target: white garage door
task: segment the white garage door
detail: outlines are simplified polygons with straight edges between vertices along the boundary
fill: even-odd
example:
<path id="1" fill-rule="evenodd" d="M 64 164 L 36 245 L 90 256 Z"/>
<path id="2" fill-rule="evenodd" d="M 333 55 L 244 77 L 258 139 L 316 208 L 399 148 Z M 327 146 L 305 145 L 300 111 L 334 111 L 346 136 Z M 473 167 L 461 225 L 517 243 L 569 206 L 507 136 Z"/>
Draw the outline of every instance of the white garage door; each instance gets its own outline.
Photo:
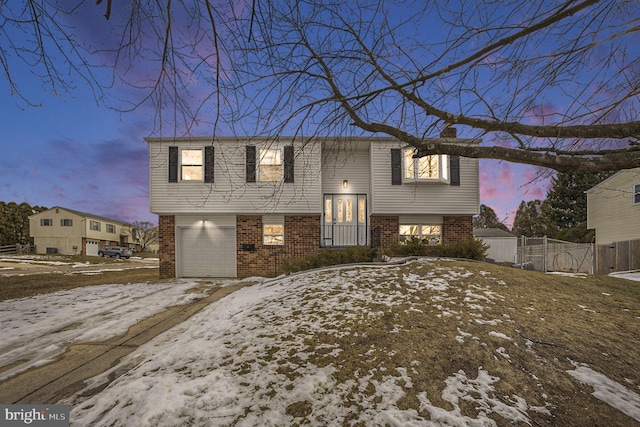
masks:
<path id="1" fill-rule="evenodd" d="M 204 227 L 195 227 L 193 228 L 181 228 L 180 246 L 179 251 L 181 276 L 186 277 L 236 277 L 236 233 L 233 227 L 216 228 Z"/>
<path id="2" fill-rule="evenodd" d="M 99 242 L 95 241 L 86 241 L 86 255 L 91 256 L 98 256 L 99 246 Z"/>

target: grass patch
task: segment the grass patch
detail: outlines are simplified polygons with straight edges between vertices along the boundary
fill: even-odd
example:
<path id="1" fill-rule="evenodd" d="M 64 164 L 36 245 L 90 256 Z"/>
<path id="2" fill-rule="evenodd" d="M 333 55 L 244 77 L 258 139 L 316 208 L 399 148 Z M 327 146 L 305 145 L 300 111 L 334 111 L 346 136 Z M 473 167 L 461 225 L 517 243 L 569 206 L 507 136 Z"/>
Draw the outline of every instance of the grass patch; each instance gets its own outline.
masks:
<path id="1" fill-rule="evenodd" d="M 147 283 L 159 283 L 159 273 L 157 268 L 141 268 L 118 271 L 105 271 L 95 275 L 50 273 L 5 276 L 0 276 L 0 301 L 26 297 L 63 290 L 73 289 L 78 287 L 108 284 Z"/>
<path id="2" fill-rule="evenodd" d="M 332 367 L 334 377 L 346 396 L 366 394 L 373 403 L 381 400 L 375 385 L 389 376 L 403 376 L 397 383 L 405 395 L 396 403 L 399 409 L 415 409 L 428 420 L 430 416 L 421 403 L 426 395 L 432 404 L 449 411 L 455 410 L 451 403 L 443 398 L 442 391 L 452 376 L 459 375 L 468 379 L 467 386 L 471 387 L 480 375 L 495 377 L 489 397 L 496 402 L 514 405 L 521 397 L 529 405 L 528 416 L 534 425 L 635 425 L 633 419 L 592 396 L 593 389 L 573 379 L 566 371 L 575 369 L 574 363 L 583 363 L 636 393 L 640 393 L 640 354 L 637 350 L 640 339 L 640 287 L 637 283 L 605 276 L 574 278 L 508 268 L 490 264 L 457 261 L 406 264 L 398 268 L 395 277 L 383 276 L 375 282 L 362 268 L 360 273 L 344 270 L 345 279 L 340 291 L 347 299 L 343 309 L 330 313 L 332 328 L 311 334 L 306 326 L 297 330 L 292 335 L 306 338 L 283 357 L 287 364 L 282 373 L 292 382 L 296 382 L 298 366 Z M 312 303 L 297 312 L 312 324 L 327 321 Z M 457 403 L 460 413 L 473 419 L 478 413 L 478 402 L 461 399 Z M 416 289 L 414 279 L 446 279 L 449 287 Z M 292 416 L 306 417 L 312 410 L 302 400 L 286 408 Z M 334 297 L 333 290 L 318 289 L 319 295 L 305 294 L 309 301 L 319 301 Z M 356 413 L 360 410 L 358 400 L 348 398 L 342 402 Z M 494 413 L 491 417 L 498 426 L 527 424 L 510 423 Z M 486 389 L 469 392 L 471 398 L 479 399 Z M 368 298 L 348 299 L 362 294 L 362 289 L 371 290 Z M 279 352 L 270 351 L 265 359 L 272 363 Z M 297 354 L 305 354 L 304 359 L 298 361 Z M 407 283 L 412 276 L 413 286 Z"/>

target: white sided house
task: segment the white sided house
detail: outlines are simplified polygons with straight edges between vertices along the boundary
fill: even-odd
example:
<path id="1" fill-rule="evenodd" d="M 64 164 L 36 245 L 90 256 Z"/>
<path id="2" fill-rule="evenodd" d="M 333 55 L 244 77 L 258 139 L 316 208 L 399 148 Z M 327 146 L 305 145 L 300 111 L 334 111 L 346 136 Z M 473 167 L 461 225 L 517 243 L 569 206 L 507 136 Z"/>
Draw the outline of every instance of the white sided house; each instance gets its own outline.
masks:
<path id="1" fill-rule="evenodd" d="M 413 159 L 413 149 L 394 139 L 357 137 L 294 138 L 286 137 L 215 137 L 211 138 L 148 138 L 150 161 L 150 210 L 159 216 L 160 260 L 160 277 L 247 277 L 253 275 L 271 276 L 279 273 L 278 266 L 282 259 L 316 253 L 321 248 L 340 248 L 360 245 L 378 247 L 413 236 L 430 239 L 433 243 L 453 241 L 472 237 L 472 218 L 479 210 L 478 160 L 437 155 Z M 454 134 L 448 139 L 465 144 L 478 144 L 477 140 L 457 139 Z"/>
<path id="2" fill-rule="evenodd" d="M 615 242 L 640 239 L 640 167 L 621 171 L 608 178 L 587 191 L 587 228 L 596 230 L 596 244 L 607 244 Z"/>
<path id="3" fill-rule="evenodd" d="M 131 236 L 130 226 L 125 223 L 112 219 L 61 207 L 52 208 L 29 216 L 29 222 L 30 236 L 34 242 L 36 253 L 56 253 L 68 255 L 80 255 L 98 256 L 98 250 L 108 245 L 134 247 L 134 245 L 129 243 Z"/>

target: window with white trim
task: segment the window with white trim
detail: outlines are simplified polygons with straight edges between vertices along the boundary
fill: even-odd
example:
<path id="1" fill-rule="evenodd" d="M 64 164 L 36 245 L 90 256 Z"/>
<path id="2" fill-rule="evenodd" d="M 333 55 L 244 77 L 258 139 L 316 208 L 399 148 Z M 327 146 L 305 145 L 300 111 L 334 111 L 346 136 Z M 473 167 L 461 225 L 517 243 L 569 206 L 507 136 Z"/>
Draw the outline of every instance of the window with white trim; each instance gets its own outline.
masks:
<path id="1" fill-rule="evenodd" d="M 106 232 L 108 233 L 115 234 L 116 232 L 116 226 L 112 224 L 106 224 Z"/>
<path id="2" fill-rule="evenodd" d="M 181 152 L 181 181 L 203 181 L 203 154 L 201 149 L 183 149 Z"/>
<path id="3" fill-rule="evenodd" d="M 51 219 L 41 219 L 40 221 L 40 225 L 43 226 L 53 226 L 53 220 Z"/>
<path id="4" fill-rule="evenodd" d="M 634 192 L 633 197 L 633 204 L 640 204 L 640 184 L 635 184 L 633 188 Z"/>
<path id="5" fill-rule="evenodd" d="M 441 241 L 441 225 L 406 224 L 399 225 L 399 238 L 400 242 L 405 242 L 412 239 L 419 239 L 422 243 L 430 245 L 438 245 Z"/>
<path id="6" fill-rule="evenodd" d="M 90 220 L 90 230 L 95 231 L 100 231 L 101 227 L 100 222 L 92 220 Z"/>
<path id="7" fill-rule="evenodd" d="M 258 173 L 258 181 L 280 181 L 283 176 L 283 166 L 281 149 L 271 148 L 264 148 L 259 150 Z"/>
<path id="8" fill-rule="evenodd" d="M 73 226 L 73 220 L 71 219 L 61 219 L 60 221 L 60 225 L 63 226 Z"/>
<path id="9" fill-rule="evenodd" d="M 263 245 L 284 245 L 284 217 L 280 216 L 272 217 L 273 216 L 266 217 L 266 215 L 263 219 Z"/>
<path id="10" fill-rule="evenodd" d="M 414 148 L 404 148 L 404 157 L 403 180 L 408 181 L 441 182 L 449 182 L 449 171 L 448 156 L 444 155 L 432 155 L 414 158 Z"/>

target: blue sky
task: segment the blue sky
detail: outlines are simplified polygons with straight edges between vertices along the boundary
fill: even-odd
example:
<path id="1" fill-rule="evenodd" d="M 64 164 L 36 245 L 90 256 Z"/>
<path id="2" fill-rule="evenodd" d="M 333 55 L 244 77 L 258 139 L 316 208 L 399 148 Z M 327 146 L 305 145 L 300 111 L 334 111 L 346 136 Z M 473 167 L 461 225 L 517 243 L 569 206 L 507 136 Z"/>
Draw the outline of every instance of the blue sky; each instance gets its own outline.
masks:
<path id="1" fill-rule="evenodd" d="M 70 75 L 74 88 L 68 93 L 53 94 L 42 82 L 35 69 L 14 61 L 13 76 L 17 76 L 21 89 L 36 106 L 27 106 L 16 94 L 12 94 L 6 79 L 0 79 L 0 123 L 2 131 L 3 149 L 0 165 L 5 172 L 0 183 L 0 200 L 50 207 L 61 206 L 125 221 L 150 221 L 157 224 L 157 217 L 149 212 L 148 187 L 148 150 L 143 138 L 155 132 L 154 111 L 149 102 L 131 112 L 119 113 L 97 102 L 90 86 L 76 76 Z M 521 201 L 545 197 L 548 181 L 534 180 L 537 168 L 495 161 L 484 161 L 480 161 L 480 183 L 481 203 L 491 206 L 501 218 L 510 224 Z M 89 31 L 93 28 L 106 28 L 102 10 L 87 9 L 82 11 L 82 17 L 76 31 L 97 46 L 108 44 L 110 35 L 100 40 L 101 31 Z M 106 101 L 127 95 L 125 87 L 116 84 Z M 144 77 L 144 66 L 134 71 Z M 173 136 L 168 134 L 153 136 Z"/>

